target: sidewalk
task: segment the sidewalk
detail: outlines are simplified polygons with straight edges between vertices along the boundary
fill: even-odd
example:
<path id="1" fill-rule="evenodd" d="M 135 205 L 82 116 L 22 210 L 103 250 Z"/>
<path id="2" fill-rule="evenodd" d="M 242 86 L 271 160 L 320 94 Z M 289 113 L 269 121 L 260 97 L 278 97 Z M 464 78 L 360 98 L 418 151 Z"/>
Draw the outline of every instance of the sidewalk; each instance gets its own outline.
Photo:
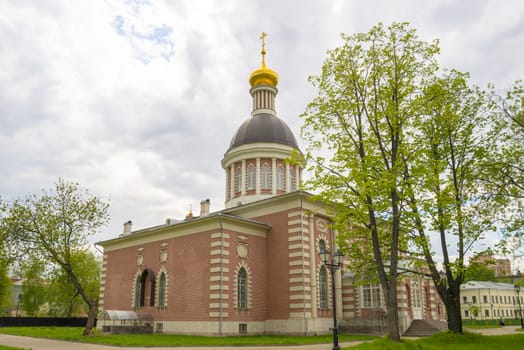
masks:
<path id="1" fill-rule="evenodd" d="M 502 326 L 504 327 L 494 328 L 490 328 L 472 329 L 468 329 L 466 330 L 470 332 L 479 333 L 485 335 L 496 335 L 513 334 L 521 327 L 519 326 Z M 524 334 L 524 332 L 520 332 L 517 334 Z"/>
<path id="2" fill-rule="evenodd" d="M 35 350 L 124 350 L 237 350 L 240 348 L 243 350 L 260 350 L 262 348 L 252 346 L 246 347 L 126 347 L 102 345 L 82 343 L 27 337 L 0 334 L 0 344 L 3 345 Z M 317 344 L 313 345 L 291 346 L 267 346 L 262 347 L 263 350 L 327 350 L 332 349 L 332 344 Z M 347 342 L 340 343 L 341 347 L 355 346 L 363 342 L 361 341 Z"/>

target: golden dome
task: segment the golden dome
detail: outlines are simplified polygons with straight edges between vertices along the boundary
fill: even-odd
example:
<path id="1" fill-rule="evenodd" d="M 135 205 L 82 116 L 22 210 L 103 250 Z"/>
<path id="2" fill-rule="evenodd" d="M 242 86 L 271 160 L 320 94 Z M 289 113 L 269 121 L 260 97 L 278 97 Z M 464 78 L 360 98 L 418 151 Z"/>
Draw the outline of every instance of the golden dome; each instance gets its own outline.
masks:
<path id="1" fill-rule="evenodd" d="M 265 46 L 265 37 L 267 34 L 263 32 L 260 38 L 262 41 L 262 50 L 261 52 L 262 56 L 262 60 L 261 67 L 255 70 L 250 74 L 249 78 L 249 82 L 252 88 L 253 87 L 263 84 L 272 85 L 270 86 L 276 87 L 278 83 L 278 75 L 275 71 L 271 69 L 266 67 L 265 60 L 265 53 L 266 55 Z"/>

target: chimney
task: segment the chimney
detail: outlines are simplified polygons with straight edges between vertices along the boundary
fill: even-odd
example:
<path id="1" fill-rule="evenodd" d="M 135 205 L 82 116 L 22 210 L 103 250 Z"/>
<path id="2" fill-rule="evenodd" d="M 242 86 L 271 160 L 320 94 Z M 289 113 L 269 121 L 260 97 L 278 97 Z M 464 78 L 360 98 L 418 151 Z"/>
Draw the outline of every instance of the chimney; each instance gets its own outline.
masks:
<path id="1" fill-rule="evenodd" d="M 204 217 L 208 215 L 209 215 L 210 209 L 210 200 L 208 199 L 204 200 L 203 199 L 200 203 L 200 217 Z"/>
<path id="2" fill-rule="evenodd" d="M 130 234 L 131 233 L 132 225 L 132 221 L 130 220 L 124 223 L 124 228 L 123 235 L 125 236 Z"/>

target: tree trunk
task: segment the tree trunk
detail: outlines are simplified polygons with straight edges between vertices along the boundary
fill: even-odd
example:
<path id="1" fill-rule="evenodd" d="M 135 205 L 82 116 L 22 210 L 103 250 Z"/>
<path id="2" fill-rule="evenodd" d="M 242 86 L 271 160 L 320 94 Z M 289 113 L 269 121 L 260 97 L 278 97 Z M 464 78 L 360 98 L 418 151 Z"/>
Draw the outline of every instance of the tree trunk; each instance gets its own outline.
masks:
<path id="1" fill-rule="evenodd" d="M 85 336 L 92 335 L 95 324 L 96 315 L 97 307 L 96 303 L 92 300 L 89 304 L 88 318 L 86 324 L 83 334 Z"/>
<path id="2" fill-rule="evenodd" d="M 448 318 L 448 329 L 452 332 L 460 334 L 463 334 L 462 321 L 460 302 L 460 286 L 456 282 L 452 282 L 448 290 L 446 296 L 448 299 L 445 305 Z"/>
<path id="3" fill-rule="evenodd" d="M 77 291 L 88 306 L 89 307 L 88 316 L 85 329 L 84 330 L 83 335 L 91 335 L 93 332 L 94 325 L 96 317 L 97 307 L 97 301 L 89 299 L 78 279 L 74 272 L 71 268 L 71 264 L 69 263 L 67 264 L 62 264 L 62 266 L 68 274 L 71 280 Z"/>
<path id="4" fill-rule="evenodd" d="M 400 337 L 398 319 L 397 291 L 396 284 L 392 282 L 386 293 L 387 303 L 387 311 L 386 318 L 388 329 L 388 339 L 395 341 L 400 341 Z"/>

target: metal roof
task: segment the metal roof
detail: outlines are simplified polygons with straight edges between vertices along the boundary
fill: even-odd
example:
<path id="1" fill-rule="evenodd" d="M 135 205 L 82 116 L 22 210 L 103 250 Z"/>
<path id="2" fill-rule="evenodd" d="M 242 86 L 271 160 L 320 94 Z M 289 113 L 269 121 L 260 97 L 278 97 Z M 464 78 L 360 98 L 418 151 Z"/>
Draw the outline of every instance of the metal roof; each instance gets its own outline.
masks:
<path id="1" fill-rule="evenodd" d="M 242 145 L 260 142 L 283 144 L 299 149 L 295 138 L 292 132 L 286 123 L 279 118 L 270 114 L 261 113 L 253 116 L 247 120 L 238 128 L 231 141 L 229 149 L 231 149 Z"/>
<path id="2" fill-rule="evenodd" d="M 515 288 L 513 284 L 507 283 L 503 283 L 488 281 L 470 281 L 465 283 L 460 286 L 461 290 L 480 289 L 487 289 L 508 290 L 514 290 Z"/>
<path id="3" fill-rule="evenodd" d="M 104 310 L 99 313 L 98 319 L 103 320 L 152 320 L 152 316 L 149 314 L 138 314 L 134 311 L 122 310 Z"/>

